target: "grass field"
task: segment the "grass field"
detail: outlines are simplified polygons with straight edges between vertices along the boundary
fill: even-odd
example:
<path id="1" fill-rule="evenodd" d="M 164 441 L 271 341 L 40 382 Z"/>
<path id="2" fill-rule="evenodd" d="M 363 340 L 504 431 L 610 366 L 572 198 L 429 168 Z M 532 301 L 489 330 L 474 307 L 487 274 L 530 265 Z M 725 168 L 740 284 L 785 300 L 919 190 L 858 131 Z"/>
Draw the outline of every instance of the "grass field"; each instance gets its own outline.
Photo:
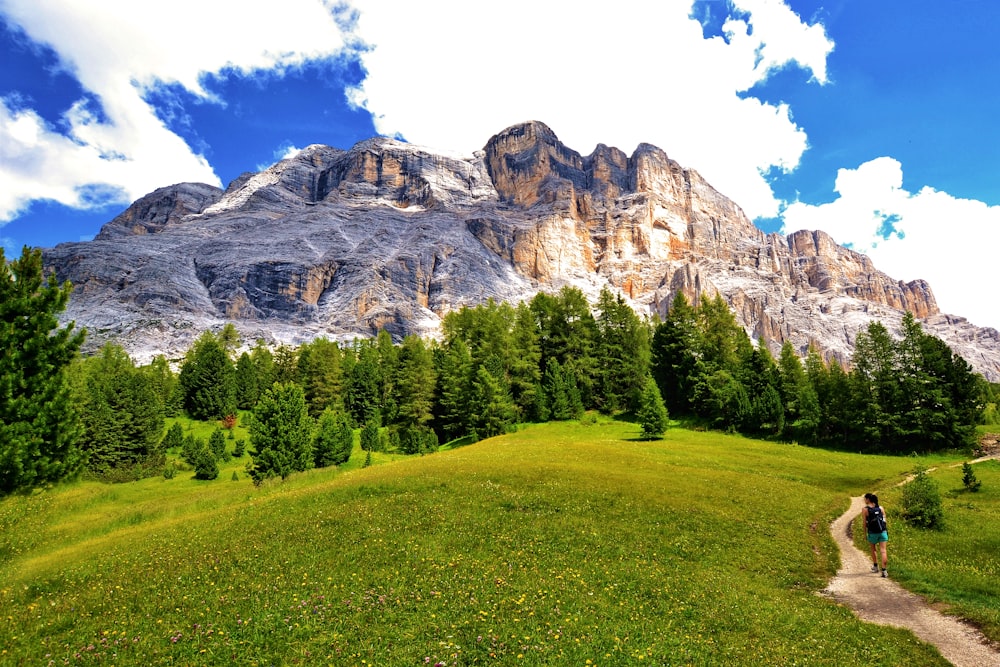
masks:
<path id="1" fill-rule="evenodd" d="M 661 441 L 639 442 L 637 425 L 602 420 L 598 424 L 552 423 L 437 454 L 360 468 L 360 451 L 342 470 L 315 470 L 257 488 L 241 472 L 246 460 L 227 463 L 216 481 L 196 482 L 189 473 L 114 486 L 85 482 L 0 501 L 0 664 L 478 665 L 791 664 L 946 665 L 937 653 L 903 631 L 859 623 L 849 611 L 816 594 L 836 570 L 837 556 L 827 526 L 847 507 L 847 497 L 890 485 L 915 465 L 914 459 L 861 456 L 676 429 Z M 995 508 L 997 480 L 989 473 L 975 502 Z M 902 573 L 906 556 L 903 535 L 894 536 L 895 569 Z M 995 546 L 999 529 L 995 523 L 982 529 Z M 916 460 L 931 467 L 949 461 L 940 457 Z"/>

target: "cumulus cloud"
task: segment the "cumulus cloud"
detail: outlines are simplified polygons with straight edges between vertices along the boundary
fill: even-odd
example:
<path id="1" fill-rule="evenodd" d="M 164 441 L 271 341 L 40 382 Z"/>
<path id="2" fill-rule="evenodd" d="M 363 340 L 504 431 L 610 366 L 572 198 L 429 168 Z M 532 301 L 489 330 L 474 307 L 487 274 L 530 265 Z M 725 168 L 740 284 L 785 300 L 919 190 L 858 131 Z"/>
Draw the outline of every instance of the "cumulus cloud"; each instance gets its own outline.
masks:
<path id="1" fill-rule="evenodd" d="M 913 193 L 903 187 L 903 169 L 899 161 L 889 157 L 879 157 L 855 168 L 839 170 L 835 185 L 837 199 L 827 204 L 813 205 L 797 202 L 789 205 L 783 214 L 785 233 L 801 229 L 821 229 L 832 235 L 837 242 L 869 255 L 880 270 L 900 280 L 924 279 L 928 281 L 943 312 L 964 316 L 977 325 L 1000 328 L 1000 319 L 993 299 L 983 297 L 984 292 L 974 286 L 988 286 L 994 282 L 995 249 L 1000 243 L 1000 206 L 990 206 L 980 201 L 959 198 L 926 186 Z"/>
<path id="2" fill-rule="evenodd" d="M 653 143 L 686 166 L 697 168 L 709 182 L 743 206 L 751 217 L 775 215 L 779 205 L 761 172 L 794 169 L 807 145 L 806 134 L 793 121 L 787 106 L 767 104 L 746 92 L 778 69 L 791 66 L 805 68 L 818 83 L 826 82 L 826 57 L 834 47 L 821 25 L 806 25 L 782 0 L 733 0 L 740 17 L 725 21 L 722 35 L 706 39 L 701 23 L 690 16 L 693 2 L 628 0 L 605 4 L 566 6 L 529 0 L 512 0 L 502 3 L 469 3 L 463 0 L 429 0 L 420 3 L 356 0 L 360 13 L 356 34 L 372 47 L 361 56 L 368 75 L 353 97 L 374 115 L 378 131 L 425 145 L 469 152 L 481 148 L 492 134 L 512 124 L 532 119 L 546 122 L 567 145 L 586 155 L 600 142 L 631 152 L 639 142 Z"/>
<path id="3" fill-rule="evenodd" d="M 68 108 L 59 123 L 52 124 L 14 98 L 0 99 L 0 142 L 4 156 L 0 169 L 4 186 L 0 199 L 0 221 L 11 219 L 33 199 L 50 199 L 76 208 L 111 201 L 127 202 L 166 183 L 193 180 L 219 184 L 210 164 L 160 121 L 145 95 L 155 86 L 179 85 L 198 97 L 218 102 L 202 84 L 204 74 L 227 70 L 242 73 L 295 67 L 307 61 L 335 56 L 345 45 L 337 10 L 322 0 L 286 0 L 280 4 L 263 0 L 176 0 L 170 3 L 140 3 L 129 0 L 108 0 L 98 3 L 81 3 L 70 0 L 2 0 L 0 7 L 9 21 L 25 32 L 29 39 L 53 49 L 62 67 L 76 78 L 89 97 Z"/>

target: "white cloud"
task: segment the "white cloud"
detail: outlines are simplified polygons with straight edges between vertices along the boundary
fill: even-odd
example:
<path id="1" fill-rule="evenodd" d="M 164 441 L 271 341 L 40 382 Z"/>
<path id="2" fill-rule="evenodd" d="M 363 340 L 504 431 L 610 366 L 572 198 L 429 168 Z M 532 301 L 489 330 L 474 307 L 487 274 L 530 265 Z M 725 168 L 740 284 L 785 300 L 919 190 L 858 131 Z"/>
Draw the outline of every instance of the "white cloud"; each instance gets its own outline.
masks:
<path id="1" fill-rule="evenodd" d="M 1000 316 L 994 299 L 984 296 L 995 281 L 995 249 L 1000 246 L 1000 206 L 989 206 L 981 201 L 962 199 L 926 186 L 913 194 L 902 187 L 903 177 L 902 165 L 896 159 L 881 157 L 851 169 L 840 169 L 834 186 L 839 198 L 830 203 L 819 205 L 792 203 L 783 213 L 785 232 L 803 229 L 821 229 L 832 235 L 837 242 L 869 255 L 878 269 L 897 279 L 905 280 L 924 279 L 928 281 L 943 312 L 963 316 L 978 325 L 1000 328 Z"/>
<path id="2" fill-rule="evenodd" d="M 143 96 L 155 84 L 177 84 L 206 99 L 211 97 L 200 84 L 203 74 L 228 69 L 248 74 L 256 70 L 292 67 L 309 60 L 333 56 L 345 46 L 333 9 L 323 0 L 286 0 L 278 4 L 267 0 L 176 0 L 166 3 L 107 0 L 97 3 L 82 3 L 71 0 L 1 0 L 0 9 L 34 41 L 48 45 L 58 54 L 60 62 L 101 105 L 103 117 L 95 117 L 82 100 L 66 112 L 60 129 L 49 125 L 36 113 L 8 100 L 0 100 L 0 144 L 3 150 L 0 177 L 5 186 L 0 194 L 0 221 L 11 219 L 33 199 L 51 199 L 73 207 L 87 207 L 89 195 L 99 188 L 103 198 L 127 202 L 165 184 L 189 180 L 220 183 L 208 162 L 163 125 Z"/>
<path id="3" fill-rule="evenodd" d="M 818 83 L 826 80 L 825 58 L 833 46 L 820 25 L 807 26 L 780 0 L 735 0 L 734 5 L 750 14 L 749 20 L 728 20 L 725 37 L 704 38 L 701 23 L 689 17 L 692 1 L 621 0 L 612 4 L 578 4 L 569 9 L 561 4 L 522 0 L 486 4 L 455 0 L 406 1 L 356 0 L 361 13 L 357 33 L 372 49 L 361 56 L 369 75 L 353 98 L 373 113 L 380 133 L 401 135 L 417 144 L 469 152 L 481 148 L 492 134 L 512 124 L 532 119 L 546 122 L 567 145 L 585 154 L 602 142 L 631 152 L 640 141 L 657 144 L 683 165 L 698 169 L 710 183 L 742 205 L 751 217 L 775 215 L 779 205 L 761 171 L 776 167 L 787 171 L 796 165 L 807 144 L 805 134 L 790 118 L 789 109 L 740 96 L 776 69 L 794 64 L 808 69 Z"/>

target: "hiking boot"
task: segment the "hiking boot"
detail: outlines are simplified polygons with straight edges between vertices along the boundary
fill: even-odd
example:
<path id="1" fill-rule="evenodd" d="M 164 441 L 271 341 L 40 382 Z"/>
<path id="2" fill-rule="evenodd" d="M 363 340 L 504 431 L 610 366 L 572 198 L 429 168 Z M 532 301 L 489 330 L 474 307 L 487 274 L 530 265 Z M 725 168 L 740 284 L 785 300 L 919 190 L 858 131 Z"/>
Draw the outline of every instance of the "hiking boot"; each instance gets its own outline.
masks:
<path id="1" fill-rule="evenodd" d="M 881 577 L 883 578 L 887 578 L 888 576 L 887 570 L 886 569 L 882 569 L 881 572 Z"/>
<path id="2" fill-rule="evenodd" d="M 877 564 L 873 564 L 871 568 L 871 572 L 873 573 L 877 573 L 879 572 L 879 568 Z"/>

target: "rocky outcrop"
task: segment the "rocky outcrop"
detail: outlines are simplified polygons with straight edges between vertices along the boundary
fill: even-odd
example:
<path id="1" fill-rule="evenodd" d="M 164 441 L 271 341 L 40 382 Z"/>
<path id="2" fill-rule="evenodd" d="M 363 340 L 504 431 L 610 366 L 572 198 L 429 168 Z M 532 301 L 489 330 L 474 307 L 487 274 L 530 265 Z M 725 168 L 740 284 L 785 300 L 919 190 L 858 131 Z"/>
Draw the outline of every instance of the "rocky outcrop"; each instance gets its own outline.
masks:
<path id="1" fill-rule="evenodd" d="M 65 317 L 89 328 L 92 346 L 112 337 L 141 359 L 158 352 L 179 355 L 202 330 L 232 321 L 247 337 L 294 344 L 321 335 L 342 339 L 370 335 L 383 328 L 398 337 L 411 333 L 433 335 L 445 312 L 491 299 L 517 301 L 570 283 L 594 298 L 605 285 L 620 291 L 641 313 L 662 315 L 678 291 L 694 301 L 704 295 L 723 294 L 751 336 L 777 348 L 787 339 L 801 352 L 816 343 L 829 357 L 848 361 L 858 329 L 877 318 L 894 330 L 907 309 L 988 377 L 1000 380 L 1000 344 L 996 330 L 976 328 L 962 318 L 941 314 L 925 281 L 902 283 L 878 271 L 866 256 L 843 247 L 822 231 L 802 231 L 786 236 L 761 233 L 734 203 L 654 145 L 642 144 L 630 155 L 600 144 L 586 157 L 563 145 L 547 125 L 530 121 L 491 136 L 483 150 L 471 156 L 449 155 L 385 138 L 369 139 L 345 151 L 317 144 L 258 173 L 243 174 L 224 191 L 202 184 L 181 184 L 151 192 L 106 225 L 93 242 L 64 244 L 45 251 L 46 264 L 76 287 Z"/>

